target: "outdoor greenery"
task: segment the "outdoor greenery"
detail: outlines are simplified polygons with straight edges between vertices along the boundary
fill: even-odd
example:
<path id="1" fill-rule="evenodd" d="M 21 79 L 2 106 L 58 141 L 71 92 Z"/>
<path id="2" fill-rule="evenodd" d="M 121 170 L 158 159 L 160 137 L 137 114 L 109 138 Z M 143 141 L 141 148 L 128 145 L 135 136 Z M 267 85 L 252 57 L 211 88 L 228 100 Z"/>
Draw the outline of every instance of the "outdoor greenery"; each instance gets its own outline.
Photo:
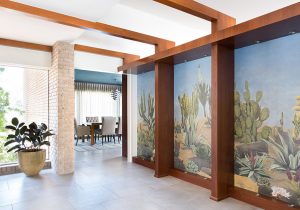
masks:
<path id="1" fill-rule="evenodd" d="M 39 125 L 33 122 L 27 126 L 24 122 L 19 122 L 18 118 L 13 118 L 11 121 L 12 125 L 7 125 L 6 128 L 14 132 L 14 134 L 8 134 L 7 139 L 7 140 L 4 145 L 5 146 L 10 146 L 10 147 L 7 152 L 11 152 L 12 151 L 16 152 L 21 151 L 27 151 L 29 152 L 34 151 L 38 151 L 42 148 L 40 147 L 44 145 L 50 146 L 50 142 L 47 139 L 47 137 L 54 135 L 47 127 L 43 122 Z"/>

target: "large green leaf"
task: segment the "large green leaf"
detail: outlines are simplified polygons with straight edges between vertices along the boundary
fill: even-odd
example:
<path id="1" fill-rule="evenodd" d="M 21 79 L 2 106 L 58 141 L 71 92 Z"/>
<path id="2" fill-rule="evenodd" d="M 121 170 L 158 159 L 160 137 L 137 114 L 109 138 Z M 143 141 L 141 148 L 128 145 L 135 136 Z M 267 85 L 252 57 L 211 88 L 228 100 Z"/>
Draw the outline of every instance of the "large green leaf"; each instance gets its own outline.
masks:
<path id="1" fill-rule="evenodd" d="M 6 129 L 15 130 L 16 130 L 16 127 L 12 126 L 13 125 L 9 125 L 5 127 Z"/>
<path id="2" fill-rule="evenodd" d="M 11 122 L 14 126 L 18 126 L 19 122 L 18 118 L 14 117 L 14 119 L 13 117 Z"/>
<path id="3" fill-rule="evenodd" d="M 15 140 L 10 140 L 6 142 L 5 142 L 4 146 L 8 146 L 10 144 L 15 143 L 19 143 Z"/>
<path id="4" fill-rule="evenodd" d="M 20 145 L 16 145 L 14 146 L 7 151 L 8 152 L 10 152 L 17 149 L 20 149 Z"/>

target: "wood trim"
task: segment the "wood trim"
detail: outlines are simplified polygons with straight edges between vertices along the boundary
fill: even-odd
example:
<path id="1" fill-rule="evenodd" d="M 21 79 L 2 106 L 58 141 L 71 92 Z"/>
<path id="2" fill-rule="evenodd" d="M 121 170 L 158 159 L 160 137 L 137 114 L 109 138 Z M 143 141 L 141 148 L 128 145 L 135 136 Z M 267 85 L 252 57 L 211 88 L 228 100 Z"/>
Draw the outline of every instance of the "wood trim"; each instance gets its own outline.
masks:
<path id="1" fill-rule="evenodd" d="M 143 166 L 154 170 L 155 168 L 155 163 L 150 161 L 144 160 L 142 158 L 138 157 L 132 157 L 133 163 L 135 163 Z"/>
<path id="2" fill-rule="evenodd" d="M 170 175 L 177 178 L 182 180 L 199 186 L 204 188 L 209 189 L 211 188 L 211 179 L 210 179 L 193 174 L 181 171 L 173 168 L 173 169 L 170 170 Z"/>
<path id="3" fill-rule="evenodd" d="M 206 20 L 209 21 L 215 21 L 219 20 L 221 16 L 225 16 L 230 17 L 216 10 L 205 5 L 204 5 L 192 0 L 155 0 L 153 1 L 158 2 L 160 3 L 176 9 L 187 13 Z"/>
<path id="4" fill-rule="evenodd" d="M 215 43 L 220 41 L 224 41 L 231 38 L 237 37 L 252 31 L 269 27 L 272 25 L 277 28 L 276 24 L 280 24 L 284 21 L 288 21 L 293 18 L 300 17 L 300 2 L 292 5 L 270 13 L 253 19 L 245 22 L 225 29 L 189 42 L 161 52 L 155 54 L 141 59 L 135 62 L 130 63 L 119 67 L 117 71 L 125 71 L 129 69 L 134 69 L 140 66 L 169 58 L 181 53 L 187 52 L 194 49 Z M 269 29 L 267 36 L 274 38 L 274 37 Z M 300 22 L 294 21 L 295 23 L 290 27 L 296 27 L 295 25 Z M 255 37 L 252 33 L 251 39 L 255 39 Z M 282 26 L 279 26 L 279 32 Z M 286 34 L 289 32 L 287 30 Z M 255 44 L 254 42 L 251 44 Z"/>
<path id="5" fill-rule="evenodd" d="M 74 50 L 77 51 L 88 52 L 86 53 L 96 54 L 113 57 L 117 57 L 123 59 L 123 63 L 126 64 L 130 62 L 132 62 L 141 58 L 137 55 L 130 54 L 121 52 L 98 48 L 83 45 L 75 44 L 74 46 Z M 32 43 L 7 39 L 1 38 L 0 39 L 0 45 L 4 45 L 5 46 L 21 48 L 33 50 L 49 52 L 52 52 L 52 46 L 45 45 Z"/>
<path id="6" fill-rule="evenodd" d="M 160 63 L 156 63 L 155 66 L 155 176 L 158 177 L 169 176 L 169 171 L 174 165 L 174 65 L 172 64 Z"/>
<path id="7" fill-rule="evenodd" d="M 12 40 L 8 39 L 0 38 L 0 45 L 8 46 L 13 47 L 28 49 L 35 50 L 39 51 L 52 52 L 52 46 L 43 45 L 39 44 L 37 44 L 26 42 Z"/>
<path id="8" fill-rule="evenodd" d="M 233 47 L 227 47 L 216 43 L 212 45 L 212 73 L 211 78 L 212 82 L 211 86 L 212 90 L 212 139 L 211 147 L 212 149 L 212 172 L 211 199 L 216 200 L 221 200 L 230 196 L 229 188 L 233 186 L 234 168 L 234 142 L 232 139 L 234 132 L 233 124 L 234 120 L 234 80 L 234 51 Z"/>
<path id="9" fill-rule="evenodd" d="M 39 17 L 57 23 L 83 29 L 88 29 L 100 31 L 108 34 L 114 36 L 123 38 L 140 42 L 149 44 L 158 45 L 161 43 L 168 42 L 173 43 L 171 41 L 144 34 L 137 32 L 117 27 L 102 23 L 98 22 L 94 22 L 74 17 L 43 9 L 12 1 L 6 0 L 0 0 L 0 6 L 9 9 L 21 12 Z"/>
<path id="10" fill-rule="evenodd" d="M 289 207 L 289 205 L 288 204 L 276 199 L 273 199 L 265 196 L 259 195 L 257 195 L 257 193 L 242 189 L 240 188 L 234 187 L 230 189 L 231 193 L 231 197 L 232 197 L 236 199 L 250 204 L 266 210 L 283 210 L 300 209 L 298 208 Z"/>
<path id="11" fill-rule="evenodd" d="M 122 155 L 123 157 L 127 157 L 128 145 L 127 137 L 128 133 L 128 129 L 127 120 L 128 119 L 127 112 L 127 75 L 123 74 L 122 77 Z"/>
<path id="12" fill-rule="evenodd" d="M 74 50 L 88 53 L 97 54 L 107 56 L 121 58 L 123 59 L 130 56 L 134 56 L 133 55 L 121 52 L 115 51 L 99 48 L 92 47 L 78 44 L 75 44 L 74 46 Z M 132 61 L 134 61 L 133 59 Z"/>

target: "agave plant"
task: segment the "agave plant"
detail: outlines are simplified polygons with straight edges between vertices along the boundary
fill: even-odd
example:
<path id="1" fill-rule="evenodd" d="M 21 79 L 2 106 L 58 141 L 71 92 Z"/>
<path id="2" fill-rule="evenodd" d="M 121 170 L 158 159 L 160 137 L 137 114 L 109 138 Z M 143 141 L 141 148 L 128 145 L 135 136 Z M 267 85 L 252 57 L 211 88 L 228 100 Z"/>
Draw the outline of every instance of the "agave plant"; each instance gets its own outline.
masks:
<path id="1" fill-rule="evenodd" d="M 257 182 L 262 179 L 269 179 L 270 177 L 263 171 L 264 165 L 265 156 L 264 155 L 260 156 L 256 155 L 255 156 L 251 153 L 249 157 L 249 155 L 245 155 L 245 158 L 241 158 L 237 156 L 236 157 L 236 161 L 240 166 L 239 171 L 239 175 L 248 177 L 249 178 L 256 182 Z"/>
<path id="2" fill-rule="evenodd" d="M 33 122 L 28 126 L 23 122 L 20 123 L 18 119 L 17 118 L 13 118 L 11 122 L 13 124 L 11 125 L 6 126 L 6 129 L 12 130 L 15 133 L 7 135 L 7 140 L 4 145 L 6 146 L 10 146 L 10 147 L 7 152 L 16 151 L 14 152 L 23 151 L 38 151 L 42 148 L 40 147 L 44 145 L 50 146 L 50 142 L 47 139 L 47 137 L 54 135 L 50 130 L 49 131 L 47 127 L 43 122 L 39 125 Z"/>
<path id="3" fill-rule="evenodd" d="M 284 138 L 280 131 L 279 133 L 278 131 L 278 137 L 279 143 L 277 143 L 274 139 L 270 138 L 270 140 L 262 140 L 267 143 L 269 147 L 273 149 L 273 156 L 268 155 L 273 161 L 273 163 L 271 167 L 271 170 L 273 170 L 285 172 L 290 180 L 300 181 L 300 152 L 299 148 L 296 147 L 293 140 L 289 134 L 284 135 Z"/>

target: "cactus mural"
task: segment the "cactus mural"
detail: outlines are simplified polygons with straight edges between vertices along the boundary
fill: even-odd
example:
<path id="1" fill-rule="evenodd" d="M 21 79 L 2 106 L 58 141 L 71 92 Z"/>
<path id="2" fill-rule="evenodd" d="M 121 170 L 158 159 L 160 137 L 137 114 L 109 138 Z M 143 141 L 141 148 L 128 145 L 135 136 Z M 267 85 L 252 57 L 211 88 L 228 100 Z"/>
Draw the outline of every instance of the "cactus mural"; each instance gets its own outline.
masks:
<path id="1" fill-rule="evenodd" d="M 174 147 L 174 168 L 187 172 L 210 178 L 211 174 L 211 106 L 210 63 L 210 58 L 206 58 L 175 65 L 174 78 L 174 110 L 175 117 L 174 134 L 175 138 Z M 196 76 L 198 73 L 199 77 Z"/>
<path id="2" fill-rule="evenodd" d="M 155 121 L 154 94 L 154 72 L 148 72 L 137 76 L 138 78 L 138 117 L 137 140 L 137 153 L 138 157 L 142 158 L 142 159 L 150 161 L 154 161 L 155 150 L 154 147 L 154 137 Z"/>
<path id="3" fill-rule="evenodd" d="M 234 132 L 235 142 L 235 186 L 283 201 L 292 206 L 300 207 L 300 96 L 298 96 L 300 88 L 300 84 L 297 80 L 300 76 L 299 68 L 300 61 L 295 54 L 300 54 L 299 41 L 300 43 L 300 34 L 278 39 L 259 45 L 255 45 L 239 49 L 235 51 L 236 60 L 235 67 L 235 83 L 234 102 L 235 128 Z"/>
<path id="4" fill-rule="evenodd" d="M 237 91 L 235 91 L 234 96 L 234 106 L 235 124 L 234 122 L 235 128 L 235 138 L 239 140 L 244 143 L 248 143 L 255 142 L 262 139 L 268 139 L 271 131 L 271 128 L 267 126 L 262 126 L 264 122 L 268 119 L 269 115 L 269 109 L 265 107 L 263 109 L 260 104 L 259 104 L 263 96 L 263 91 L 257 91 L 255 100 L 251 99 L 251 93 L 249 87 L 249 82 L 245 80 L 245 90 L 243 94 L 243 102 L 241 99 L 241 94 Z M 260 130 L 261 126 L 263 128 Z"/>
<path id="5" fill-rule="evenodd" d="M 198 114 L 198 105 L 199 107 L 198 100 L 196 94 L 196 92 L 193 92 L 192 96 L 190 97 L 186 94 L 181 95 L 183 96 L 178 96 L 178 101 L 180 105 L 181 115 L 181 125 L 186 135 L 186 137 L 185 144 L 189 146 L 194 142 L 195 138 L 197 123 L 196 119 Z"/>

